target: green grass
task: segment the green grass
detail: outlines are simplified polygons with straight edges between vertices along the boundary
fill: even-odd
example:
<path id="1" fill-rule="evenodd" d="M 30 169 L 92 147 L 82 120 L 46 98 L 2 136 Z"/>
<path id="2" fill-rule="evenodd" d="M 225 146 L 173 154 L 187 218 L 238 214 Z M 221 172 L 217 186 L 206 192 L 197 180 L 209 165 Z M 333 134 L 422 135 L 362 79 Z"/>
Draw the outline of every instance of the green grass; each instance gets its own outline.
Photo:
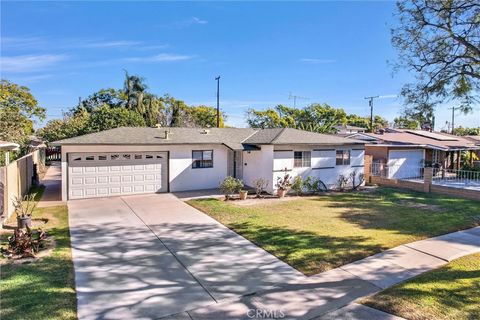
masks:
<path id="1" fill-rule="evenodd" d="M 32 218 L 47 218 L 48 221 L 44 228 L 50 236 L 54 237 L 56 245 L 50 254 L 34 262 L 21 264 L 2 261 L 0 290 L 1 300 L 0 319 L 76 319 L 76 296 L 74 286 L 74 276 L 71 256 L 70 241 L 68 225 L 68 211 L 66 206 L 58 206 L 49 208 L 36 208 Z M 38 199 L 44 190 L 39 190 Z M 3 236 L 7 236 L 4 231 Z"/>
<path id="2" fill-rule="evenodd" d="M 328 270 L 402 244 L 475 226 L 480 222 L 479 202 L 437 195 L 405 191 L 397 189 L 380 188 L 373 192 L 354 192 L 311 197 L 288 201 L 267 202 L 252 206 L 241 206 L 215 199 L 201 199 L 189 201 L 191 205 L 201 210 L 220 222 L 244 236 L 302 272 L 309 275 Z"/>
<path id="3" fill-rule="evenodd" d="M 437 320 L 446 319 L 466 320 L 480 319 L 480 254 L 475 254 L 457 259 L 438 269 L 421 275 L 406 282 L 383 291 L 371 297 L 363 299 L 361 303 L 412 320 Z"/>

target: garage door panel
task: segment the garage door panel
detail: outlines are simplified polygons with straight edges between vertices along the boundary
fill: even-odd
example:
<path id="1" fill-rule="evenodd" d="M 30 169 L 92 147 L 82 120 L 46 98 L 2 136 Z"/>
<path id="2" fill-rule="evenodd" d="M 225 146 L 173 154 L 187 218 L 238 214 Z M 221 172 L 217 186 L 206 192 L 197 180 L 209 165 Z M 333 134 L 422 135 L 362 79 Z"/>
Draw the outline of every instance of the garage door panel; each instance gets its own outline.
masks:
<path id="1" fill-rule="evenodd" d="M 97 178 L 97 182 L 100 183 L 108 183 L 109 181 L 109 177 L 105 176 L 100 176 Z"/>
<path id="2" fill-rule="evenodd" d="M 148 153 L 133 153 L 97 154 L 93 153 L 75 154 L 69 154 L 69 160 L 68 179 L 69 199 L 77 199 L 93 197 L 102 197 L 144 193 L 163 192 L 167 192 L 167 156 L 165 152 L 159 153 L 152 152 Z"/>

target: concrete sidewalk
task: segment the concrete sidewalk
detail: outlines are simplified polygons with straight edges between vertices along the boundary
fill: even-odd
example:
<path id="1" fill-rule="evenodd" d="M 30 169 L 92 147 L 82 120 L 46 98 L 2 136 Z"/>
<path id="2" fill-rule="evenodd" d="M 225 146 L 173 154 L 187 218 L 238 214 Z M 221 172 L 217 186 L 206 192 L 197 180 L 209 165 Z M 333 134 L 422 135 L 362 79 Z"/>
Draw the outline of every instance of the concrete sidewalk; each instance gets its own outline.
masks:
<path id="1" fill-rule="evenodd" d="M 266 312 L 282 314 L 284 319 L 338 319 L 367 320 L 402 319 L 377 310 L 353 303 L 357 299 L 374 293 L 446 264 L 450 261 L 463 256 L 480 252 L 480 226 L 467 230 L 461 231 L 400 246 L 375 255 L 311 277 L 300 281 L 292 281 L 279 285 L 272 289 L 263 291 L 251 296 L 245 296 L 240 299 L 212 305 L 175 315 L 179 319 L 251 319 L 251 312 Z"/>
<path id="2" fill-rule="evenodd" d="M 67 204 L 61 200 L 61 162 L 53 162 L 48 168 L 44 178 L 39 182 L 46 187 L 41 198 L 36 207 L 49 207 Z"/>

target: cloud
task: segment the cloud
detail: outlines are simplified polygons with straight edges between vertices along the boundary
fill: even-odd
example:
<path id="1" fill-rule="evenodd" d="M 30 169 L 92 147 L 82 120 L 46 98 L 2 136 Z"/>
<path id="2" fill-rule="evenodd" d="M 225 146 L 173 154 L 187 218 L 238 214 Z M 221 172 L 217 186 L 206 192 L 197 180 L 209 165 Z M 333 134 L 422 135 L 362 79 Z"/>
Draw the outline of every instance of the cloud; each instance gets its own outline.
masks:
<path id="1" fill-rule="evenodd" d="M 173 25 L 174 27 L 183 28 L 189 27 L 193 25 L 203 25 L 208 24 L 208 21 L 197 17 L 191 17 L 191 18 L 183 20 L 178 21 Z"/>
<path id="2" fill-rule="evenodd" d="M 189 60 L 194 58 L 196 56 L 190 55 L 174 54 L 166 53 L 163 53 L 152 56 L 144 57 L 135 57 L 121 59 L 124 61 L 129 62 L 172 62 Z"/>
<path id="3" fill-rule="evenodd" d="M 299 60 L 300 62 L 312 64 L 329 64 L 334 63 L 337 61 L 333 59 L 328 59 L 310 58 L 303 58 Z"/>
<path id="4" fill-rule="evenodd" d="M 62 54 L 43 54 L 39 55 L 25 55 L 1 57 L 0 62 L 1 67 L 3 72 L 7 72 L 18 73 L 36 71 L 45 69 L 45 68 L 53 66 L 59 62 L 67 60 L 69 56 Z"/>
<path id="5" fill-rule="evenodd" d="M 193 17 L 190 19 L 192 24 L 207 24 L 208 22 L 208 21 L 201 19 L 197 17 Z"/>
<path id="6" fill-rule="evenodd" d="M 129 47 L 141 45 L 141 42 L 137 41 L 121 40 L 116 40 L 118 41 L 114 41 L 94 42 L 88 42 L 84 44 L 78 44 L 79 47 L 92 48 L 108 48 L 125 47 Z"/>
<path id="7" fill-rule="evenodd" d="M 35 83 L 43 80 L 52 78 L 54 76 L 51 74 L 39 74 L 37 75 L 24 76 L 17 78 L 15 78 L 16 81 L 22 83 Z"/>

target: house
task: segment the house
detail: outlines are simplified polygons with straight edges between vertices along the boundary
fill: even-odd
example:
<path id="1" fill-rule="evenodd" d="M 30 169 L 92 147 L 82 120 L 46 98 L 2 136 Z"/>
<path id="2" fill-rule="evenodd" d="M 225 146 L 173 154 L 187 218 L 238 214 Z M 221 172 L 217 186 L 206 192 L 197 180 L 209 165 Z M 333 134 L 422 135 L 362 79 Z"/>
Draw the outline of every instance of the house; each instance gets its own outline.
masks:
<path id="1" fill-rule="evenodd" d="M 364 142 L 346 138 L 286 128 L 275 129 L 221 128 L 202 129 L 198 128 L 141 128 L 123 127 L 58 141 L 52 144 L 61 146 L 62 184 L 62 200 L 157 192 L 173 192 L 217 188 L 220 182 L 227 176 L 232 176 L 242 179 L 247 186 L 253 186 L 254 179 L 263 178 L 268 180 L 267 192 L 274 192 L 277 178 L 288 172 L 293 176 L 301 175 L 317 177 L 330 187 L 335 186 L 340 174 L 347 175 L 353 171 L 363 174 Z"/>
<path id="2" fill-rule="evenodd" d="M 362 127 L 347 125 L 337 125 L 339 126 L 335 126 L 335 128 L 337 132 L 338 135 L 348 135 L 356 133 L 362 133 L 367 131 L 367 129 Z"/>
<path id="3" fill-rule="evenodd" d="M 466 151 L 471 152 L 477 152 L 480 148 L 474 142 L 463 137 L 442 133 L 419 130 L 397 129 L 387 129 L 378 133 L 361 133 L 350 135 L 348 137 L 365 141 L 367 143 L 365 147 L 365 154 L 373 156 L 373 163 L 380 170 L 385 166 L 390 167 L 389 173 L 389 177 L 398 178 L 403 178 L 417 175 L 420 170 L 426 165 L 431 165 L 437 168 L 448 169 L 461 169 L 462 152 Z"/>

